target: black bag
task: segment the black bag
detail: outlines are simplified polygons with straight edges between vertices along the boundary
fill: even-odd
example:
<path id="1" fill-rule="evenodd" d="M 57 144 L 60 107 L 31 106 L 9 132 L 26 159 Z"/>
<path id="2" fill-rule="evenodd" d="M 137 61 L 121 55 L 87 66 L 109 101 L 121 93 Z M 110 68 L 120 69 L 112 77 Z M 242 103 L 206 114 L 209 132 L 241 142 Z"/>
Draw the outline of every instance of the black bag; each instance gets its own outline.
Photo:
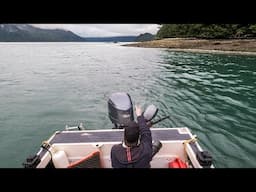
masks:
<path id="1" fill-rule="evenodd" d="M 196 154 L 197 159 L 199 162 L 201 166 L 206 167 L 210 167 L 212 163 L 212 159 L 213 159 L 209 152 L 207 151 L 198 151 Z"/>

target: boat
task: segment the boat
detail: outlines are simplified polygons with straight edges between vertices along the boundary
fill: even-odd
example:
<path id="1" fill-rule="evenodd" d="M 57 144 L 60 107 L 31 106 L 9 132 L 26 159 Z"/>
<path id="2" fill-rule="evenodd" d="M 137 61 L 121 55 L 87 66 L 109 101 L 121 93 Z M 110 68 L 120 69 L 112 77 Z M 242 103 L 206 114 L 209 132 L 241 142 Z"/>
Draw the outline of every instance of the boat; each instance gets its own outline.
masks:
<path id="1" fill-rule="evenodd" d="M 107 129 L 86 130 L 81 122 L 78 126 L 66 126 L 64 130 L 57 131 L 52 134 L 49 139 L 43 141 L 37 153 L 28 157 L 23 164 L 23 168 L 112 168 L 110 156 L 111 149 L 113 145 L 121 143 L 123 139 L 123 133 L 125 125 L 130 121 L 134 120 L 132 101 L 130 95 L 124 92 L 116 92 L 109 97 L 108 104 L 108 114 L 111 121 L 115 127 Z M 168 116 L 163 117 L 153 122 L 153 118 L 155 118 L 158 111 L 157 106 L 150 104 L 143 113 L 143 114 L 151 130 L 153 143 L 153 151 L 151 164 L 151 168 L 214 168 L 212 155 L 207 151 L 202 149 L 199 143 L 197 136 L 192 134 L 191 130 L 186 127 L 168 128 L 154 127 L 154 125 L 170 117 Z"/>

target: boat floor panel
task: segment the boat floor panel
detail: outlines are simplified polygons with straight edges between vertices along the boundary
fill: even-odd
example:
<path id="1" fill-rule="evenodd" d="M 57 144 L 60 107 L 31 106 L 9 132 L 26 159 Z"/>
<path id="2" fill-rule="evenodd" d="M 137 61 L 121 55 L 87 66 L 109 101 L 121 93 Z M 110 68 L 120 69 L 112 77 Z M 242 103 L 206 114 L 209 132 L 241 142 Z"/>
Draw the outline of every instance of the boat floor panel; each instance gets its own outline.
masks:
<path id="1" fill-rule="evenodd" d="M 103 131 L 69 131 L 71 132 L 66 131 L 57 133 L 51 140 L 50 142 L 51 144 L 56 143 L 72 143 L 103 142 L 118 142 L 123 140 L 123 130 L 115 130 L 111 131 L 107 130 L 106 131 L 102 130 Z M 155 130 L 151 130 L 153 140 L 169 141 L 172 140 L 186 140 L 191 138 L 192 137 L 188 134 L 182 134 L 176 129 L 153 129 Z"/>

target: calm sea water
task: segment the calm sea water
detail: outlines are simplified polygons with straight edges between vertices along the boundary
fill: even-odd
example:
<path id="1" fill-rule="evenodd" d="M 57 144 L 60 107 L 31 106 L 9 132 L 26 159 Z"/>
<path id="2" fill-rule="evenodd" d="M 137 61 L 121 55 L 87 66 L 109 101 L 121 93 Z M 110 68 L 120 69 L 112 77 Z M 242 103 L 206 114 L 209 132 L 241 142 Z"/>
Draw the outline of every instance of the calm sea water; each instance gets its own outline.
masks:
<path id="1" fill-rule="evenodd" d="M 28 156 L 37 152 L 42 142 L 50 137 L 54 131 L 63 130 L 66 125 L 75 126 L 82 122 L 87 129 L 108 129 L 113 127 L 108 117 L 107 104 L 108 97 L 112 92 L 123 91 L 129 93 L 134 103 L 139 103 L 145 107 L 150 104 L 156 105 L 159 109 L 158 117 L 169 114 L 171 118 L 159 123 L 156 127 L 180 127 L 187 126 L 198 136 L 200 145 L 206 150 L 210 151 L 213 156 L 215 166 L 219 168 L 245 168 L 256 167 L 256 57 L 174 52 L 163 49 L 135 48 L 122 46 L 110 43 L 0 43 L 0 168 L 19 168 Z"/>

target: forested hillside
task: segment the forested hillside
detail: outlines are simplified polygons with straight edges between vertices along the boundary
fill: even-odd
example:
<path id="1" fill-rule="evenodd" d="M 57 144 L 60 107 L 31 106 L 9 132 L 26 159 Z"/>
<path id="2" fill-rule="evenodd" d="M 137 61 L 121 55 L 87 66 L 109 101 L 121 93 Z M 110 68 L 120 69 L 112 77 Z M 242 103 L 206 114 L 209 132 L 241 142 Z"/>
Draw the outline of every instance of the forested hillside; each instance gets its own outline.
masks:
<path id="1" fill-rule="evenodd" d="M 194 38 L 215 39 L 229 39 L 252 38 L 256 38 L 256 24 L 163 24 L 157 33 L 156 37 L 159 39 L 166 38 L 180 37 L 181 38 L 190 38 L 190 37 Z"/>

